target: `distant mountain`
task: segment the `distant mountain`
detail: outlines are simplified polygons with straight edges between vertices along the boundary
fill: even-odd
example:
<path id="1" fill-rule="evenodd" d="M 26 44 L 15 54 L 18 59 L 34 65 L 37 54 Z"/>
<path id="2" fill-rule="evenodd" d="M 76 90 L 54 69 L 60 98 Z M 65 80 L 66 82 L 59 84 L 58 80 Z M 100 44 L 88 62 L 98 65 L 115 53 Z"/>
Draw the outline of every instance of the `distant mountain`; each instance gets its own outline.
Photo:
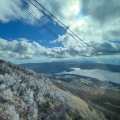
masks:
<path id="1" fill-rule="evenodd" d="M 120 65 L 103 64 L 101 63 L 87 63 L 71 62 L 52 62 L 48 63 L 34 63 L 22 64 L 19 66 L 23 66 L 28 68 L 38 73 L 53 74 L 59 73 L 64 71 L 69 72 L 73 70 L 70 68 L 80 68 L 85 70 L 86 69 L 90 70 L 94 69 L 98 69 L 110 71 L 115 72 L 120 72 Z"/>
<path id="2" fill-rule="evenodd" d="M 68 91 L 66 91 L 57 86 L 55 82 L 53 82 L 57 80 L 48 78 L 46 75 L 43 75 L 39 74 L 39 75 L 32 71 L 12 64 L 9 62 L 5 62 L 7 61 L 0 60 L 0 120 L 105 120 L 107 119 L 103 113 L 99 111 L 95 108 L 91 106 L 80 98 L 78 96 L 74 95 Z"/>

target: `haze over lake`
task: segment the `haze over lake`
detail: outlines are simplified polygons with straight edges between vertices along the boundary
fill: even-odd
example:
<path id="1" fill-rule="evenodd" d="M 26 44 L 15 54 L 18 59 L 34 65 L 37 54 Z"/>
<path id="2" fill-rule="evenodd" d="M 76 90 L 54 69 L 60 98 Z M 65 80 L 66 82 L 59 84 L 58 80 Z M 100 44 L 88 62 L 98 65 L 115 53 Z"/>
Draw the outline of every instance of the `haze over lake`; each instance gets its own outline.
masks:
<path id="1" fill-rule="evenodd" d="M 66 71 L 59 73 L 62 74 L 72 74 L 85 76 L 94 78 L 104 81 L 104 80 L 113 82 L 118 83 L 120 83 L 119 77 L 120 79 L 120 74 L 116 72 L 117 73 L 108 71 L 97 69 L 87 70 L 83 70 L 79 68 L 72 68 L 73 71 L 67 72 Z"/>

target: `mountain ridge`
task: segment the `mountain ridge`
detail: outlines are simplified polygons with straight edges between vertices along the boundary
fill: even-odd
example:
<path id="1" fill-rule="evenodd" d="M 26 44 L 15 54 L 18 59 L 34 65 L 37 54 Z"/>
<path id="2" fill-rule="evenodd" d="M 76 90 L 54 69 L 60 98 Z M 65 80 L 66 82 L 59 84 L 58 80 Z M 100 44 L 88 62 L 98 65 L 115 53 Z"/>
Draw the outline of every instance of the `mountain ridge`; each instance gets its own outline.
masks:
<path id="1" fill-rule="evenodd" d="M 7 119 L 8 120 L 34 120 L 38 119 L 43 120 L 59 120 L 57 119 L 64 120 L 95 120 L 93 119 L 101 120 L 106 119 L 104 115 L 100 113 L 93 108 L 90 109 L 90 106 L 84 101 L 78 97 L 74 95 L 73 94 L 63 90 L 54 85 L 50 79 L 43 75 L 39 75 L 35 73 L 30 70 L 22 68 L 12 64 L 13 63 L 2 61 L 0 59 L 0 119 L 3 120 Z"/>
<path id="2" fill-rule="evenodd" d="M 53 62 L 47 63 L 49 62 L 41 63 L 34 63 L 20 64 L 20 66 L 26 67 L 33 70 L 34 71 L 38 73 L 42 73 L 42 72 L 47 74 L 51 73 L 52 74 L 62 72 L 63 70 L 66 71 L 72 71 L 72 69 L 69 69 L 73 67 L 84 69 L 82 70 L 89 69 L 87 70 L 96 69 L 94 68 L 108 71 L 115 72 L 120 72 L 120 65 L 107 64 L 99 63 L 86 63 L 74 62 L 70 62 L 66 61 L 68 62 Z M 50 71 L 48 71 L 48 68 L 52 70 Z"/>

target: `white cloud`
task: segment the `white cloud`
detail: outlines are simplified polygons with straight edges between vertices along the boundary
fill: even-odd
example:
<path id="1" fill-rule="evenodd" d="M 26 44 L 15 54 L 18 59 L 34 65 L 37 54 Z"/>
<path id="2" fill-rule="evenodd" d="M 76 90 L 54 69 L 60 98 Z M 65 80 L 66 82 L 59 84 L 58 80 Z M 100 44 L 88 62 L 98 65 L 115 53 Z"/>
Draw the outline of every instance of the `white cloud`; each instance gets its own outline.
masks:
<path id="1" fill-rule="evenodd" d="M 96 54 L 94 54 L 91 52 L 90 52 L 85 48 L 81 48 L 77 45 L 78 46 L 66 47 L 58 47 L 48 48 L 39 44 L 40 43 L 34 42 L 36 41 L 30 42 L 29 40 L 22 38 L 17 40 L 13 40 L 11 41 L 5 40 L 0 38 L 0 57 L 3 58 L 19 59 L 30 59 L 41 58 L 41 56 L 51 58 L 70 58 L 82 56 L 95 56 L 97 54 L 104 55 L 108 55 L 119 54 L 120 52 L 120 45 L 118 44 L 106 42 L 104 43 L 99 43 L 91 42 L 90 46 L 95 46 L 93 47 Z"/>
<path id="2" fill-rule="evenodd" d="M 75 21 L 80 9 L 80 2 L 81 1 L 77 0 L 75 2 L 71 0 L 72 1 L 68 0 L 51 0 L 47 1 L 47 4 L 46 1 L 42 1 L 38 0 L 41 4 L 42 3 L 43 6 L 44 4 L 45 8 L 46 8 L 54 15 L 65 24 L 68 25 L 74 24 L 74 20 Z"/>
<path id="3" fill-rule="evenodd" d="M 54 40 L 49 42 L 49 43 L 54 44 L 59 42 L 61 42 L 57 39 Z"/>
<path id="4" fill-rule="evenodd" d="M 111 55 L 120 53 L 120 45 L 111 43 L 107 40 L 120 40 L 120 4 L 119 0 L 109 0 L 109 2 L 105 0 L 86 0 L 88 1 L 82 0 L 71 1 L 69 0 L 50 0 L 46 2 L 45 0 L 39 0 L 37 1 L 44 5 L 47 9 L 68 26 L 69 26 L 71 30 L 75 33 L 84 41 L 90 46 L 93 47 L 93 48 L 96 53 L 96 54 Z M 69 35 L 66 32 L 66 34 L 59 37 L 59 39 L 51 42 L 51 43 L 55 43 L 61 40 L 58 40 L 62 39 L 64 47 L 63 49 L 62 47 L 48 48 L 42 46 L 36 42 L 32 42 L 32 43 L 26 40 L 15 40 L 11 41 L 11 42 L 6 40 L 0 39 L 0 56 L 5 57 L 13 57 L 17 59 L 33 58 L 33 57 L 41 55 L 54 58 L 62 58 L 78 56 L 76 54 L 85 56 L 89 56 L 93 55 L 92 52 L 88 52 L 87 48 L 82 46 L 81 41 L 80 43 L 74 39 Z M 34 22 L 32 18 L 22 11 L 10 0 L 0 0 L 0 6 L 1 4 L 0 10 L 1 14 L 0 15 L 0 21 L 5 22 L 9 22 L 9 21 L 18 19 L 28 23 L 30 24 L 34 24 Z M 29 11 L 35 16 L 40 20 L 43 16 L 36 8 L 29 3 L 27 3 L 27 10 Z M 68 45 L 72 46 L 73 51 L 67 46 Z M 22 4 L 21 0 L 17 0 L 18 2 Z M 68 32 L 70 32 L 69 29 Z M 82 13 L 82 18 L 81 16 Z"/>
<path id="5" fill-rule="evenodd" d="M 30 24 L 33 24 L 35 22 L 31 17 L 21 10 L 21 8 L 19 8 L 16 4 L 11 1 L 13 0 L 1 0 L 0 3 L 1 7 L 0 8 L 0 14 L 1 12 L 0 17 L 0 21 L 5 23 L 10 21 L 12 20 L 16 20 L 16 19 L 26 22 Z M 34 7 L 33 7 L 30 3 L 26 9 L 30 12 L 32 12 L 33 16 L 34 14 L 36 18 L 41 18 L 42 16 L 42 14 Z M 23 6 L 23 4 L 21 0 L 17 0 L 18 3 Z"/>
<path id="6" fill-rule="evenodd" d="M 109 2 L 105 0 L 90 0 L 84 1 L 86 0 L 80 0 L 81 6 L 81 12 L 83 16 L 84 17 L 80 19 L 76 19 L 75 23 L 71 26 L 70 25 L 70 30 L 72 30 L 79 38 L 76 37 L 72 34 L 76 39 L 72 38 L 67 32 L 66 34 L 59 37 L 60 40 L 61 38 L 63 42 L 62 42 L 65 47 L 67 44 L 74 47 L 79 47 L 79 51 L 83 50 L 83 53 L 86 52 L 86 55 L 88 53 L 87 48 L 83 46 L 87 46 L 84 43 L 84 42 L 88 44 L 88 46 L 92 47 L 96 53 L 97 55 L 98 53 L 98 51 L 105 55 L 110 54 L 108 55 L 116 54 L 120 53 L 119 44 L 114 44 L 110 43 L 110 40 L 120 40 L 120 1 L 116 0 L 110 0 Z M 92 55 L 91 52 L 87 55 Z M 70 33 L 71 33 L 69 30 L 67 31 Z M 82 41 L 79 39 L 80 37 L 82 40 Z"/>
<path id="7" fill-rule="evenodd" d="M 102 23 L 102 24 L 106 22 L 114 20 L 112 19 L 114 18 L 115 19 L 119 17 L 120 15 L 120 1 L 118 0 L 108 0 L 110 1 L 104 0 L 96 0 L 98 1 L 94 0 L 86 0 L 88 1 L 81 0 L 82 2 L 81 1 L 82 5 L 82 12 L 85 16 L 89 16 L 87 15 L 91 16 L 92 19 L 98 21 Z"/>
<path id="8" fill-rule="evenodd" d="M 29 41 L 25 39 L 21 39 L 17 40 L 9 41 L 2 39 L 0 39 L 0 57 L 8 58 L 23 59 L 31 59 L 35 56 L 33 56 L 36 52 L 37 51 L 39 50 L 39 53 L 41 48 L 41 50 L 45 48 L 41 46 L 35 42 L 30 43 Z"/>
<path id="9" fill-rule="evenodd" d="M 37 57 L 38 58 L 40 58 L 42 56 L 53 58 L 65 58 L 70 57 L 69 50 L 70 52 L 69 48 L 56 47 L 52 48 L 47 48 L 34 41 L 32 42 L 29 41 L 25 39 L 14 40 L 10 41 L 6 40 L 0 38 L 0 57 L 4 58 L 19 59 L 33 59 Z"/>
<path id="10" fill-rule="evenodd" d="M 76 0 L 76 2 L 71 1 L 71 2 L 68 0 L 64 0 L 66 1 L 62 0 L 58 1 L 59 0 L 50 0 L 46 2 L 45 0 L 38 0 L 39 4 L 40 3 L 58 18 L 63 21 L 63 19 L 65 24 L 69 25 L 73 22 L 79 11 L 79 0 Z M 26 22 L 30 24 L 33 24 L 34 22 L 34 20 L 28 15 L 24 12 L 10 0 L 9 1 L 7 0 L 0 0 L 0 6 L 1 4 L 0 10 L 1 14 L 0 15 L 0 21 L 4 22 L 8 22 L 12 20 L 17 20 L 15 19 L 24 20 L 22 21 Z M 43 17 L 43 16 L 38 9 L 36 9 L 33 5 L 26 1 L 25 2 L 27 3 L 25 3 L 27 7 L 25 8 L 37 18 L 39 19 Z M 24 4 L 22 0 L 15 0 L 18 2 L 23 6 Z M 37 6 L 40 8 L 40 6 L 39 6 L 34 2 L 36 1 L 30 1 L 32 2 Z"/>
<path id="11" fill-rule="evenodd" d="M 101 41 L 111 39 L 120 39 L 120 4 L 119 0 L 109 0 L 109 2 L 105 0 L 86 0 L 88 1 L 82 0 L 71 1 L 67 0 L 50 0 L 46 2 L 45 0 L 36 0 L 40 3 L 47 9 L 52 13 L 60 20 L 65 24 L 70 27 L 71 30 L 77 34 L 81 38 L 84 40 L 88 41 L 92 40 L 93 41 Z M 28 23 L 30 24 L 34 24 L 34 20 L 28 15 L 24 12 L 10 0 L 1 0 L 0 3 L 1 7 L 0 8 L 1 15 L 0 13 L 0 21 L 5 22 L 9 22 L 9 21 L 18 19 Z M 28 2 L 27 1 L 26 9 L 32 13 L 36 18 L 41 19 L 43 16 L 38 9 L 37 9 Z M 18 0 L 16 1 L 23 5 L 22 0 Z M 36 4 L 36 6 L 40 8 L 41 7 Z M 80 17 L 82 13 L 82 17 L 80 19 Z M 71 38 L 67 35 L 69 38 L 67 39 L 70 39 Z M 35 1 L 31 1 L 34 3 L 35 3 Z"/>

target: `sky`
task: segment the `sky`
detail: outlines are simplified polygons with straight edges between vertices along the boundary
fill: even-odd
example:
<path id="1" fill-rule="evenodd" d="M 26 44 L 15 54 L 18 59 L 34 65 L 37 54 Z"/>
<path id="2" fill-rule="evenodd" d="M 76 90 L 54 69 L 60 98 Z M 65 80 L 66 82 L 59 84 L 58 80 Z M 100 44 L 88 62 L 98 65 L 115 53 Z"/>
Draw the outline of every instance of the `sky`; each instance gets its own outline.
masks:
<path id="1" fill-rule="evenodd" d="M 36 7 L 43 11 L 49 16 L 51 15 L 47 12 L 33 0 L 29 0 L 36 6 L 34 6 L 27 0 L 15 0 L 38 20 L 45 24 L 52 32 L 52 34 L 40 24 L 37 22 L 22 10 L 11 0 L 0 0 L 0 6 L 1 4 L 0 11 L 0 59 L 8 60 L 14 63 L 47 62 L 56 61 L 75 60 L 79 61 L 80 60 L 84 60 L 98 62 L 104 62 L 99 59 L 95 56 L 99 56 L 103 58 L 109 63 L 116 64 L 120 64 L 120 1 L 118 0 L 58 0 L 36 0 L 41 4 L 64 24 L 65 24 L 67 28 L 66 31 L 61 28 L 57 24 L 61 25 L 54 17 L 52 21 L 46 16 L 39 11 Z"/>

